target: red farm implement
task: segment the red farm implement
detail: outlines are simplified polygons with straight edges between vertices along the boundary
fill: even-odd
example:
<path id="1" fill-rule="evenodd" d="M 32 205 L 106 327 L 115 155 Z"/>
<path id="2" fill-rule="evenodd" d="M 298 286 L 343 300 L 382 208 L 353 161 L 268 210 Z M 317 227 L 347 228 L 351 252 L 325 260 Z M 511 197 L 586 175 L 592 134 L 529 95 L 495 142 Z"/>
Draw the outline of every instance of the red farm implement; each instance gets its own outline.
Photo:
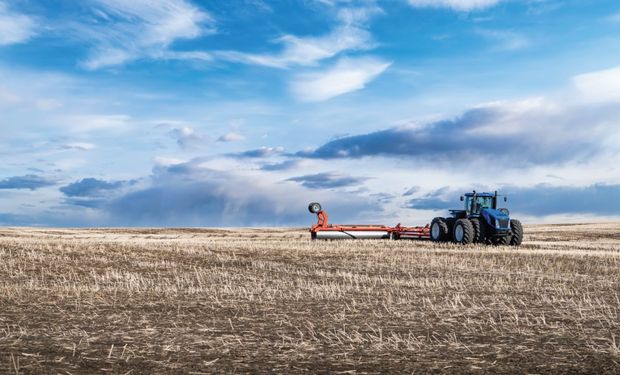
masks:
<path id="1" fill-rule="evenodd" d="M 404 227 L 399 224 L 393 227 L 382 225 L 351 225 L 329 224 L 327 212 L 323 211 L 319 203 L 311 203 L 308 208 L 310 212 L 317 215 L 317 223 L 311 227 L 311 238 L 314 239 L 422 239 L 426 240 L 430 239 L 430 227 L 427 225 L 423 227 Z"/>

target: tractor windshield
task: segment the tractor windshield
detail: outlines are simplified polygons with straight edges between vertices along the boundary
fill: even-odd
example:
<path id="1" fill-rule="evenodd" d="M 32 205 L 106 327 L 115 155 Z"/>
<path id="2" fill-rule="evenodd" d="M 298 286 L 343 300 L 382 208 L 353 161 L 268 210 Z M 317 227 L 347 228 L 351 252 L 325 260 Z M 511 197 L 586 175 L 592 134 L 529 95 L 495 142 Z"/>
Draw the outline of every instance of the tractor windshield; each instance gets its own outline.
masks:
<path id="1" fill-rule="evenodd" d="M 473 196 L 467 196 L 466 198 L 465 205 L 466 209 L 469 214 L 479 214 L 482 208 L 493 208 L 493 197 L 489 197 L 477 196 L 476 199 L 476 206 L 472 207 Z"/>

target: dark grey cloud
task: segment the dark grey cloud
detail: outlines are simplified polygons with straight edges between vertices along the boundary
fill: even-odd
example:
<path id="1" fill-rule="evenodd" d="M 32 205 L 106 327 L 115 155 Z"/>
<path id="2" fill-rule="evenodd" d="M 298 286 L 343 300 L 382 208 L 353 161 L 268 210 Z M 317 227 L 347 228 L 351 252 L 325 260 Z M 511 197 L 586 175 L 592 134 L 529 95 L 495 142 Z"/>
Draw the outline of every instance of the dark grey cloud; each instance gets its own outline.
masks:
<path id="1" fill-rule="evenodd" d="M 311 201 L 319 201 L 338 213 L 338 220 L 355 220 L 368 212 L 382 211 L 377 203 L 373 203 L 354 194 L 344 197 L 323 191 L 313 191 L 295 184 L 282 184 L 239 175 L 233 173 L 213 170 L 202 167 L 199 159 L 190 162 L 169 166 L 159 166 L 154 169 L 152 175 L 139 186 L 135 185 L 122 190 L 117 194 L 93 197 L 73 196 L 65 199 L 65 205 L 78 209 L 86 207 L 100 213 L 100 217 L 96 225 L 117 226 L 161 226 L 172 227 L 195 226 L 288 226 L 311 225 L 315 220 L 307 211 L 307 204 Z"/>
<path id="2" fill-rule="evenodd" d="M 396 198 L 393 194 L 385 193 L 375 193 L 369 195 L 378 202 L 384 204 L 391 203 Z"/>
<path id="3" fill-rule="evenodd" d="M 403 196 L 410 196 L 416 193 L 420 190 L 420 187 L 416 186 L 414 186 L 410 188 L 405 192 L 404 191 Z"/>
<path id="4" fill-rule="evenodd" d="M 65 150 L 69 150 L 88 151 L 93 149 L 96 147 L 94 144 L 85 142 L 72 142 L 70 143 L 65 143 L 58 145 L 58 149 Z"/>
<path id="5" fill-rule="evenodd" d="M 300 157 L 326 159 L 371 157 L 375 156 L 404 157 L 433 162 L 445 162 L 457 164 L 485 161 L 491 167 L 498 165 L 522 166 L 559 163 L 575 160 L 586 160 L 603 151 L 604 142 L 611 134 L 619 134 L 620 106 L 608 104 L 598 104 L 567 106 L 562 107 L 542 101 L 533 101 L 491 105 L 470 110 L 457 118 L 439 121 L 424 126 L 414 125 L 386 129 L 366 134 L 345 137 L 330 141 L 312 151 L 302 151 L 295 154 Z"/>
<path id="6" fill-rule="evenodd" d="M 108 201 L 103 198 L 94 198 L 90 197 L 86 198 L 71 197 L 65 199 L 64 202 L 65 205 L 75 206 L 89 208 L 93 208 L 93 209 L 105 207 Z"/>
<path id="7" fill-rule="evenodd" d="M 349 176 L 333 173 L 317 173 L 319 174 L 306 175 L 290 178 L 285 181 L 291 181 L 298 182 L 303 186 L 312 189 L 326 189 L 353 186 L 363 183 L 367 178 Z"/>
<path id="8" fill-rule="evenodd" d="M 57 183 L 53 180 L 39 175 L 28 174 L 28 175 L 10 177 L 0 180 L 0 189 L 27 189 L 34 190 L 45 187 L 54 185 Z"/>
<path id="9" fill-rule="evenodd" d="M 283 154 L 284 150 L 282 147 L 260 147 L 262 148 L 245 151 L 244 152 L 228 154 L 228 156 L 244 159 L 242 158 L 266 158 Z"/>
<path id="10" fill-rule="evenodd" d="M 129 181 L 107 181 L 89 177 L 90 178 L 85 178 L 60 188 L 60 191 L 68 197 L 88 197 L 99 196 L 104 193 L 119 189 L 125 185 L 133 182 Z"/>
<path id="11" fill-rule="evenodd" d="M 501 193 L 508 195 L 508 202 L 503 204 L 517 214 L 524 214 L 534 216 L 544 216 L 558 214 L 583 214 L 620 216 L 620 185 L 593 184 L 589 186 L 581 187 L 538 185 L 526 188 L 506 186 L 499 187 Z M 466 191 L 458 191 L 447 188 L 443 188 L 422 197 L 411 199 L 408 203 L 408 207 L 417 209 L 444 210 L 458 208 L 464 204 L 458 198 Z M 476 191 L 493 191 L 479 186 Z"/>
<path id="12" fill-rule="evenodd" d="M 530 214 L 541 215 L 568 213 L 601 215 L 620 216 L 620 185 L 594 184 L 594 185 L 583 187 L 553 187 L 542 185 L 529 188 L 507 188 L 505 189 L 509 197 L 509 204 L 516 210 Z"/>
<path id="13" fill-rule="evenodd" d="M 276 163 L 268 163 L 261 166 L 260 169 L 266 171 L 275 171 L 288 170 L 296 168 L 300 166 L 301 162 L 300 160 L 290 159 L 291 160 L 286 160 L 282 162 Z"/>

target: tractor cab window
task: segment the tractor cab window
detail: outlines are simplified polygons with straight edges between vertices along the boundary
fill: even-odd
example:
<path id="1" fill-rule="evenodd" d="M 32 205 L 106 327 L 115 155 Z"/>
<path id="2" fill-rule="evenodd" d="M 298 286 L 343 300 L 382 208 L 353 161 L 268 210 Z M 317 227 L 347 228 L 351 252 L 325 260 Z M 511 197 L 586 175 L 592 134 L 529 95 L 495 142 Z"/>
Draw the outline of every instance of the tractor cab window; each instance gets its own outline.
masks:
<path id="1" fill-rule="evenodd" d="M 472 207 L 473 196 L 467 196 L 465 202 L 465 207 L 468 214 L 479 214 L 482 208 L 493 208 L 493 197 L 486 197 L 476 196 L 476 206 Z"/>

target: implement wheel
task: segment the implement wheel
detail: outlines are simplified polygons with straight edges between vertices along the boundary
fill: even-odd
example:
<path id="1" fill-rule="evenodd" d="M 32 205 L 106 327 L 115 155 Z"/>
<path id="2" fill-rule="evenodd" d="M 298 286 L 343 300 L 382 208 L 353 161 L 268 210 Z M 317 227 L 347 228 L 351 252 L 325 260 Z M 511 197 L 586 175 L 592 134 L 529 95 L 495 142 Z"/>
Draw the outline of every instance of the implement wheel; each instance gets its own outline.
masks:
<path id="1" fill-rule="evenodd" d="M 313 202 L 309 204 L 308 209 L 310 213 L 315 214 L 316 214 L 322 210 L 322 208 L 320 204 L 316 202 Z"/>
<path id="2" fill-rule="evenodd" d="M 443 242 L 447 241 L 448 235 L 448 227 L 446 223 L 444 218 L 437 217 L 432 220 L 430 229 L 431 239 L 434 242 Z"/>
<path id="3" fill-rule="evenodd" d="M 510 221 L 510 223 L 512 234 L 509 244 L 512 246 L 520 246 L 522 242 L 523 238 L 523 228 L 521 222 L 518 220 L 514 220 L 514 219 Z"/>
<path id="4" fill-rule="evenodd" d="M 460 244 L 466 245 L 467 244 L 471 244 L 474 240 L 475 233 L 474 232 L 474 227 L 469 219 L 459 219 L 454 223 L 453 238 L 453 242 Z"/>

